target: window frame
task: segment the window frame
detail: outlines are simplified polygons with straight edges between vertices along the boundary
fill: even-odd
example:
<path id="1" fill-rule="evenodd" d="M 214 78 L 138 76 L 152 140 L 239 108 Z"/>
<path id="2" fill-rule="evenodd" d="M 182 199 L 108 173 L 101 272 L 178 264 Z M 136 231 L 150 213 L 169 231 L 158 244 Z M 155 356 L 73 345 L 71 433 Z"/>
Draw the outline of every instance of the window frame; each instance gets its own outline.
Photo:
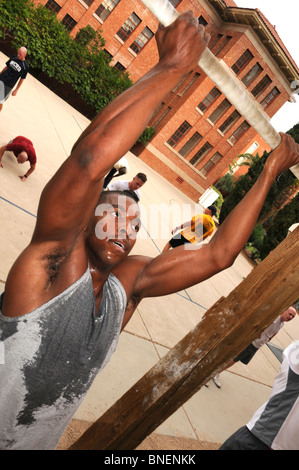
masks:
<path id="1" fill-rule="evenodd" d="M 54 0 L 48 0 L 45 5 L 46 8 L 50 11 L 51 11 L 56 14 L 60 11 L 62 7 Z"/>
<path id="2" fill-rule="evenodd" d="M 205 164 L 199 171 L 206 177 L 216 166 L 223 158 L 223 155 L 219 152 L 217 151 Z M 216 162 L 212 160 L 215 158 L 216 160 Z"/>
<path id="3" fill-rule="evenodd" d="M 248 48 L 246 50 L 233 65 L 231 68 L 236 75 L 239 75 L 246 67 L 251 61 L 252 60 L 254 56 L 253 55 Z"/>
<path id="4" fill-rule="evenodd" d="M 272 81 L 268 75 L 266 74 L 255 87 L 251 90 L 251 94 L 255 97 L 253 98 L 258 98 L 259 95 L 265 91 L 268 86 L 272 83 Z"/>
<path id="5" fill-rule="evenodd" d="M 103 0 L 102 2 L 96 10 L 95 13 L 100 19 L 103 23 L 105 21 L 116 7 L 119 4 L 120 0 Z M 112 7 L 110 10 L 109 7 L 112 6 Z M 109 5 L 109 3 L 111 4 L 113 5 Z"/>
<path id="6" fill-rule="evenodd" d="M 208 118 L 211 123 L 216 124 L 230 107 L 231 107 L 231 104 L 227 98 L 225 98 L 211 114 Z"/>
<path id="7" fill-rule="evenodd" d="M 243 78 L 241 81 L 245 85 L 247 89 L 252 83 L 263 71 L 263 69 L 259 63 L 260 62 L 256 62 L 256 63 Z M 257 70 L 255 71 L 254 69 L 256 68 Z"/>
<path id="8" fill-rule="evenodd" d="M 190 160 L 189 163 L 195 166 L 212 150 L 213 146 L 207 141 Z"/>
<path id="9" fill-rule="evenodd" d="M 192 127 L 190 123 L 187 123 L 189 122 L 185 120 L 177 129 L 167 141 L 167 144 L 174 148 L 180 141 L 189 131 Z"/>
<path id="10" fill-rule="evenodd" d="M 220 91 L 215 85 L 210 91 L 197 106 L 198 109 L 204 114 L 211 105 L 222 95 Z"/>
<path id="11" fill-rule="evenodd" d="M 136 38 L 130 46 L 129 48 L 136 54 L 139 54 L 150 41 L 154 36 L 154 34 L 147 25 L 143 30 Z M 145 31 L 148 31 L 152 34 L 148 37 L 147 35 L 146 37 Z M 145 42 L 143 39 L 144 37 L 146 40 Z"/>
<path id="12" fill-rule="evenodd" d="M 241 118 L 241 114 L 236 110 L 235 109 L 222 124 L 219 128 L 219 131 L 223 133 L 224 134 Z"/>
<path id="13" fill-rule="evenodd" d="M 77 21 L 67 13 L 61 21 L 61 22 L 66 29 L 70 32 L 72 31 L 77 24 Z"/>
<path id="14" fill-rule="evenodd" d="M 269 107 L 278 97 L 281 93 L 277 87 L 275 86 L 261 102 L 261 106 L 265 109 Z M 278 91 L 274 93 L 274 90 L 276 90 Z"/>
<path id="15" fill-rule="evenodd" d="M 181 156 L 186 157 L 193 149 L 202 139 L 203 138 L 201 134 L 197 131 L 196 130 L 187 142 L 186 142 L 178 152 Z"/>

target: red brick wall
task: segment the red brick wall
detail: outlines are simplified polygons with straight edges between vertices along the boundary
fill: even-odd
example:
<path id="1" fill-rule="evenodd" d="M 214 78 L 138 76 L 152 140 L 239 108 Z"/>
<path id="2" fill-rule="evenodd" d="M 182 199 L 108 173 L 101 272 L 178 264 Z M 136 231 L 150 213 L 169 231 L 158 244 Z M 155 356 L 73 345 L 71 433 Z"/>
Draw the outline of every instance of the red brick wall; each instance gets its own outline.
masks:
<path id="1" fill-rule="evenodd" d="M 168 108 L 171 109 L 156 127 L 156 136 L 152 139 L 151 144 L 197 184 L 206 189 L 228 170 L 228 165 L 240 154 L 245 152 L 256 139 L 260 145 L 258 151 L 260 155 L 269 148 L 251 127 L 233 147 L 226 141 L 245 119 L 241 117 L 223 137 L 217 130 L 234 110 L 231 106 L 213 127 L 206 119 L 213 112 L 225 97 L 223 95 L 214 102 L 203 116 L 196 110 L 197 106 L 213 87 L 213 83 L 198 66 L 195 72 L 201 75 L 193 82 L 194 73 L 189 76 L 184 83 L 165 98 L 164 104 L 150 122 L 153 126 Z M 88 9 L 77 0 L 56 0 L 62 8 L 57 16 L 61 21 L 67 12 L 78 23 L 70 35 L 75 35 L 79 29 L 89 24 L 95 29 L 100 31 L 106 42 L 105 48 L 113 57 L 111 66 L 118 62 L 125 66 L 134 82 L 145 74 L 158 60 L 157 48 L 154 37 L 149 41 L 140 54 L 136 55 L 130 51 L 129 47 L 146 25 L 155 33 L 159 23 L 146 8 L 140 0 L 122 0 L 103 23 L 97 20 L 93 15 L 103 0 L 95 0 Z M 206 29 L 211 35 L 210 45 L 214 45 L 210 50 L 231 67 L 246 49 L 250 49 L 254 57 L 238 76 L 241 80 L 258 60 L 264 71 L 250 84 L 248 91 L 252 90 L 266 73 L 273 80 L 263 93 L 259 95 L 257 101 L 261 102 L 275 85 L 282 92 L 265 111 L 272 117 L 289 98 L 278 78 L 270 68 L 266 61 L 262 58 L 245 33 L 229 30 L 227 25 L 222 25 L 219 30 L 200 3 L 189 0 L 183 0 L 177 8 L 178 12 L 192 9 L 198 18 L 201 14 L 208 23 Z M 199 171 L 217 151 L 224 157 L 205 177 L 200 175 L 164 144 L 186 119 L 193 127 L 183 138 L 175 148 L 177 152 L 189 139 L 195 131 L 199 132 L 203 138 L 186 157 L 186 162 L 190 160 L 207 141 L 214 147 L 195 167 Z M 178 175 L 164 163 L 146 149 L 140 154 L 140 158 L 150 165 L 163 176 L 193 199 L 197 200 L 201 194 L 184 180 L 181 184 L 177 182 Z M 143 20 L 124 43 L 115 37 L 116 33 L 133 11 Z M 35 2 L 45 4 L 46 0 L 35 0 Z M 222 38 L 216 43 L 218 34 L 222 34 Z M 193 83 L 186 91 L 186 85 Z M 228 36 L 232 39 L 226 42 Z"/>

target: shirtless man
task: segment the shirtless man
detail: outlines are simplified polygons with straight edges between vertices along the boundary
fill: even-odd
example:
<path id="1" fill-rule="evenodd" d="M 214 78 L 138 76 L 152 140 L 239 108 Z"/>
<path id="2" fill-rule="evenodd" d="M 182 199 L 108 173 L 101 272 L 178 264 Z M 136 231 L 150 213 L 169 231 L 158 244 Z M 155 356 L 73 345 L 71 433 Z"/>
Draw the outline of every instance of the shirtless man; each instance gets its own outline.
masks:
<path id="1" fill-rule="evenodd" d="M 0 449 L 54 449 L 60 437 L 98 372 L 104 367 L 116 347 L 120 330 L 125 326 L 137 305 L 143 298 L 170 294 L 185 289 L 206 279 L 231 265 L 251 234 L 268 191 L 278 174 L 299 162 L 299 147 L 290 136 L 283 136 L 283 143 L 271 154 L 257 182 L 221 226 L 210 242 L 197 250 L 187 251 L 182 246 L 154 258 L 136 255 L 128 256 L 134 244 L 139 226 L 135 200 L 106 190 L 99 205 L 100 187 L 111 168 L 131 147 L 146 126 L 152 114 L 167 93 L 177 85 L 197 64 L 209 40 L 208 36 L 191 12 L 185 12 L 169 28 L 160 27 L 156 35 L 160 61 L 141 79 L 101 111 L 77 141 L 69 157 L 45 187 L 41 196 L 36 225 L 31 242 L 14 263 L 7 278 L 5 293 L 1 300 L 0 337 L 5 349 L 5 363 L 0 366 Z"/>

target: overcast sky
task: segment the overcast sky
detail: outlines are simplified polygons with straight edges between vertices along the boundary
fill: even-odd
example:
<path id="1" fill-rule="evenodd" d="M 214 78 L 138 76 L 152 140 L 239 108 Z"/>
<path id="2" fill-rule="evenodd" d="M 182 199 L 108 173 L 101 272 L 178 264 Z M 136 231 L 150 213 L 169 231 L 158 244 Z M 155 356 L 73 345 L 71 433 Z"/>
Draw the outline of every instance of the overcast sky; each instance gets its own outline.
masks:
<path id="1" fill-rule="evenodd" d="M 258 8 L 276 28 L 277 33 L 278 33 L 299 68 L 299 35 L 298 31 L 299 9 L 299 0 L 235 0 L 235 2 L 239 7 Z M 296 104 L 290 103 L 287 102 L 276 114 L 272 119 L 271 122 L 274 128 L 278 131 L 286 132 L 296 124 L 299 123 L 299 94 L 295 94 Z"/>

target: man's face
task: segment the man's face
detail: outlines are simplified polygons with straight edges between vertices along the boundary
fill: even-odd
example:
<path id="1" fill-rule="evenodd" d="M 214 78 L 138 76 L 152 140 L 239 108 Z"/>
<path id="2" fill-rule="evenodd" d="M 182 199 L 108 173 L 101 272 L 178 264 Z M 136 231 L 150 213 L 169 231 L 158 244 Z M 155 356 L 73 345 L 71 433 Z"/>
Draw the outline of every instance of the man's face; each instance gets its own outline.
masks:
<path id="1" fill-rule="evenodd" d="M 296 311 L 293 307 L 289 307 L 284 313 L 283 311 L 282 317 L 284 322 L 287 322 L 291 320 L 295 317 L 296 313 Z"/>
<path id="2" fill-rule="evenodd" d="M 17 56 L 19 60 L 24 61 L 26 56 L 26 50 L 24 48 L 20 48 L 17 53 Z"/>
<path id="3" fill-rule="evenodd" d="M 136 176 L 135 176 L 129 184 L 129 189 L 132 191 L 134 191 L 138 189 L 144 185 L 144 183 L 141 179 Z"/>
<path id="4" fill-rule="evenodd" d="M 87 244 L 93 255 L 99 264 L 108 267 L 113 267 L 127 257 L 135 244 L 137 235 L 141 225 L 139 207 L 132 198 L 118 194 L 112 194 L 108 192 L 103 201 L 99 203 L 91 220 L 88 228 L 87 237 Z"/>
<path id="5" fill-rule="evenodd" d="M 204 214 L 208 215 L 212 217 L 212 211 L 210 209 L 206 208 L 204 211 Z"/>

